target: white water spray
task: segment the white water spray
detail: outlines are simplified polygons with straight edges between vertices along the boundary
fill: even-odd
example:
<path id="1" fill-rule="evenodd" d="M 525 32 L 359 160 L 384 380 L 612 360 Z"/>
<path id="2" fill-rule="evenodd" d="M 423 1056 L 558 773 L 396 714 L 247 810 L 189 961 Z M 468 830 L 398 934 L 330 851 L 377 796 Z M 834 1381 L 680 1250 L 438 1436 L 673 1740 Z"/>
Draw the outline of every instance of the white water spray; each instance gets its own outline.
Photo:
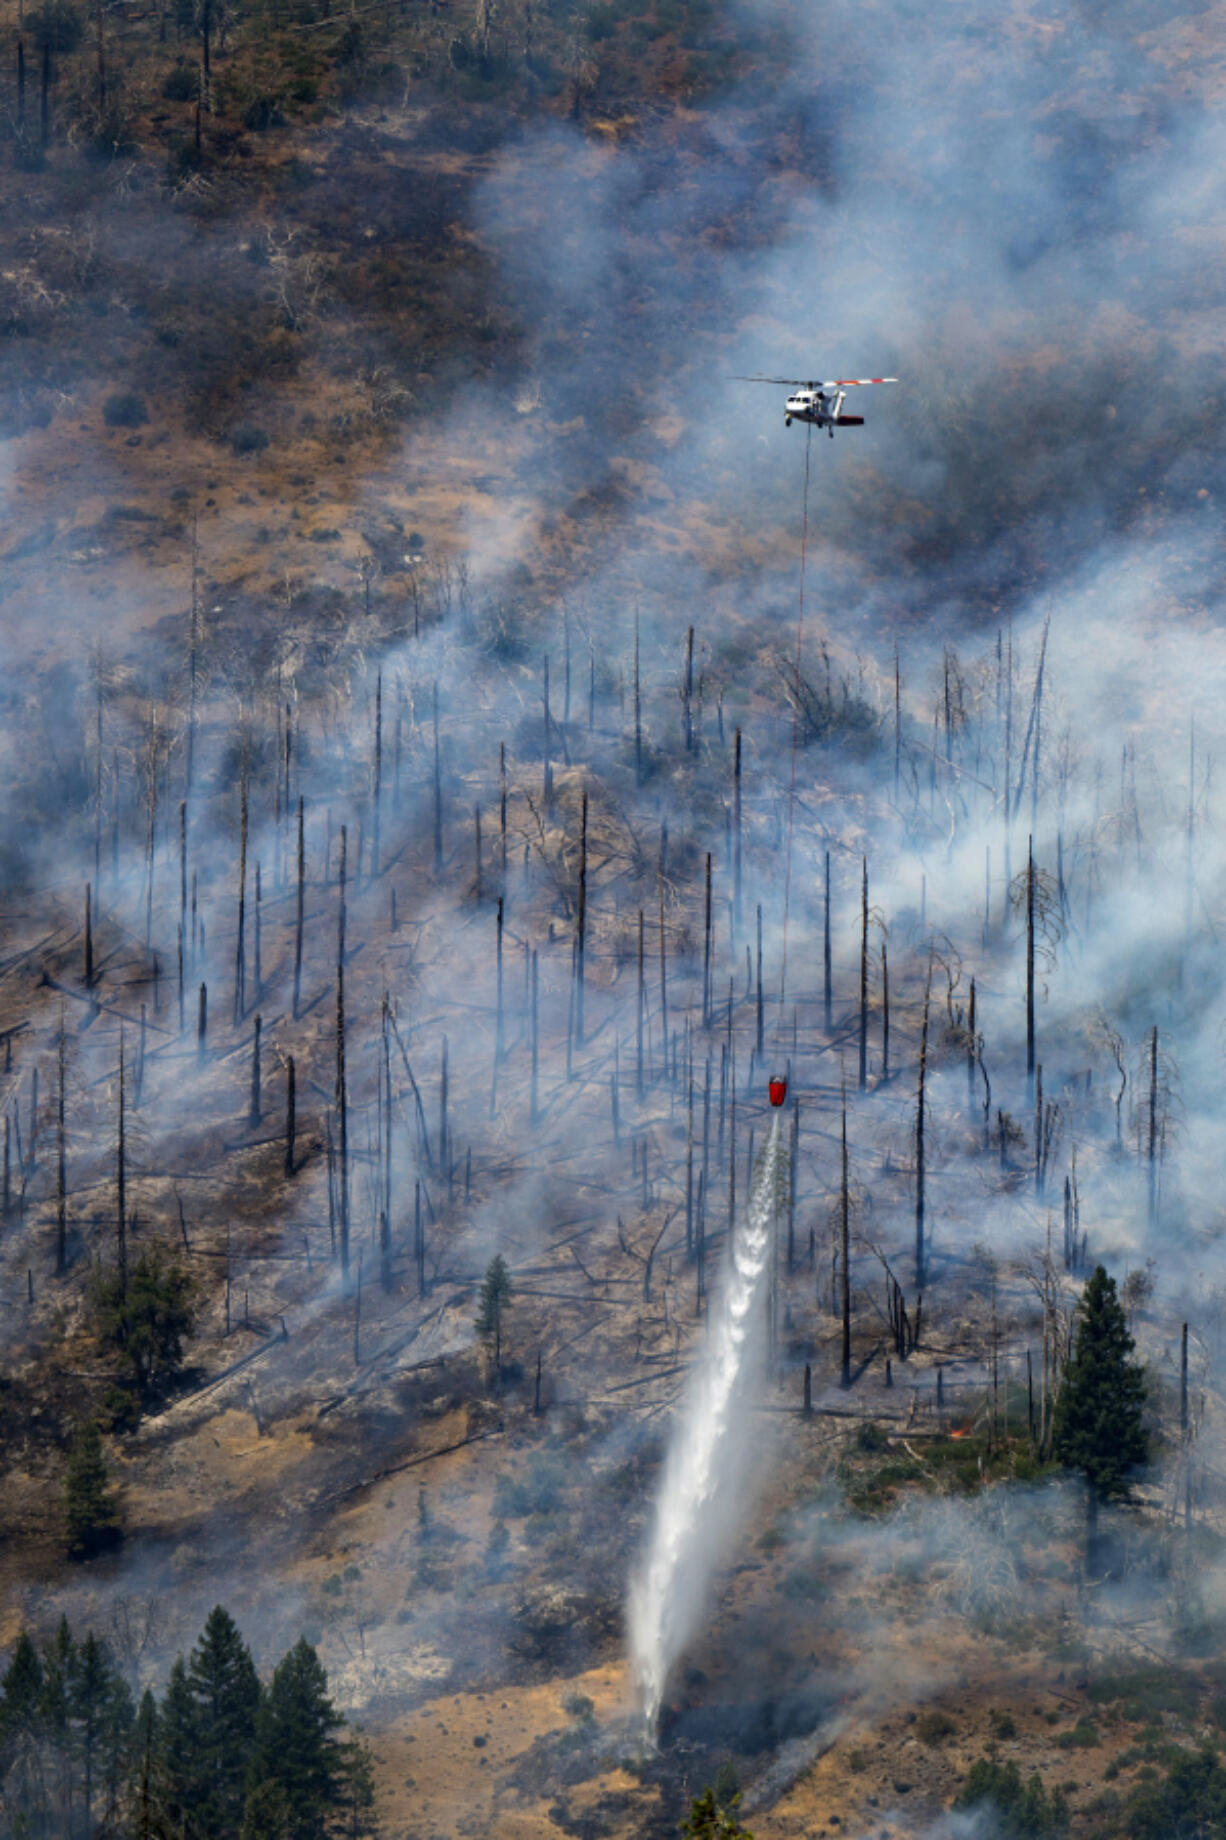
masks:
<path id="1" fill-rule="evenodd" d="M 763 1324 L 763 1305 L 776 1214 L 787 1174 L 787 1153 L 777 1110 L 755 1168 L 745 1211 L 736 1228 L 723 1290 L 666 1460 L 649 1548 L 629 1598 L 629 1632 L 632 1662 L 648 1733 L 654 1733 L 667 1675 L 695 1628 L 722 1542 L 732 1530 L 743 1502 L 738 1489 L 746 1447 L 745 1410 Z"/>

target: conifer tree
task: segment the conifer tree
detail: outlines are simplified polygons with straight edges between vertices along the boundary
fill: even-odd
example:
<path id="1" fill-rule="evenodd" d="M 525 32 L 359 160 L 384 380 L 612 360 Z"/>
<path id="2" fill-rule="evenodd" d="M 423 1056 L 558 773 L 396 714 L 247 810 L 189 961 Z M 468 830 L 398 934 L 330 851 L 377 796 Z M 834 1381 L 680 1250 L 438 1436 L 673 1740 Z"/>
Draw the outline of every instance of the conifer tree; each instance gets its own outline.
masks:
<path id="1" fill-rule="evenodd" d="M 376 1806 L 373 1764 L 369 1750 L 361 1740 L 352 1740 L 346 1744 L 343 1783 L 343 1801 L 337 1824 L 337 1833 L 345 1840 L 369 1840 L 377 1833 Z"/>
<path id="2" fill-rule="evenodd" d="M 64 1487 L 64 1503 L 68 1550 L 71 1557 L 84 1560 L 116 1542 L 119 1536 L 119 1516 L 104 1457 L 99 1429 L 95 1421 L 87 1419 L 78 1426 L 69 1455 Z"/>
<path id="3" fill-rule="evenodd" d="M 49 1747 L 57 1760 L 59 1800 L 66 1814 L 71 1808 L 73 1782 L 70 1754 L 70 1726 L 73 1689 L 79 1663 L 77 1649 L 66 1616 L 61 1617 L 55 1636 L 42 1653 L 43 1681 L 41 1701 L 42 1728 Z"/>
<path id="4" fill-rule="evenodd" d="M 327 1677 L 315 1650 L 303 1637 L 278 1665 L 261 1706 L 248 1797 L 267 1783 L 280 1784 L 289 1810 L 289 1830 L 294 1840 L 324 1840 L 333 1815 L 343 1801 L 346 1770 L 346 1747 L 334 1736 L 344 1722 L 327 1695 Z M 259 1806 L 269 1806 L 266 1797 Z"/>
<path id="5" fill-rule="evenodd" d="M 293 1840 L 290 1806 L 281 1782 L 267 1779 L 253 1788 L 247 1796 L 238 1840 Z"/>
<path id="6" fill-rule="evenodd" d="M 255 1727 L 260 1701 L 260 1686 L 252 1658 L 231 1616 L 219 1605 L 210 1614 L 188 1664 L 187 1683 L 196 1710 L 194 1731 L 196 1795 L 193 1811 L 194 1827 L 207 1840 L 234 1835 L 242 1820 L 246 1782 L 254 1746 Z"/>
<path id="7" fill-rule="evenodd" d="M 38 1828 L 43 1805 L 43 1774 L 41 1754 L 43 1734 L 42 1700 L 45 1676 L 42 1663 L 30 1636 L 23 1631 L 19 1636 L 0 1684 L 0 1777 L 7 1806 L 11 1811 L 15 1828 L 20 1821 L 29 1830 Z"/>
<path id="8" fill-rule="evenodd" d="M 94 1288 L 95 1323 L 99 1334 L 119 1351 L 138 1390 L 144 1398 L 154 1397 L 173 1383 L 183 1362 L 183 1343 L 195 1327 L 191 1278 L 184 1268 L 155 1248 L 142 1254 L 122 1276 L 117 1272 L 101 1276 Z"/>
<path id="9" fill-rule="evenodd" d="M 479 1295 L 479 1307 L 475 1323 L 476 1333 L 488 1349 L 492 1346 L 494 1369 L 496 1376 L 501 1370 L 502 1315 L 512 1302 L 512 1289 L 508 1267 L 502 1255 L 498 1253 L 487 1268 Z"/>
<path id="10" fill-rule="evenodd" d="M 753 1840 L 752 1834 L 739 1823 L 735 1810 L 740 1796 L 734 1796 L 730 1806 L 722 1806 L 713 1788 L 708 1788 L 703 1794 L 693 1799 L 688 1817 L 683 1821 L 680 1832 L 684 1840 Z"/>
<path id="11" fill-rule="evenodd" d="M 159 1744 L 160 1730 L 158 1709 L 153 1693 L 146 1688 L 138 1705 L 130 1743 L 131 1764 L 127 1829 L 135 1840 L 170 1840 L 172 1829 L 164 1813 L 164 1784 L 160 1763 Z"/>
<path id="12" fill-rule="evenodd" d="M 1079 1304 L 1075 1347 L 1064 1374 L 1053 1418 L 1053 1454 L 1059 1462 L 1083 1475 L 1087 1492 L 1086 1557 L 1088 1570 L 1095 1567 L 1099 1504 L 1127 1498 L 1134 1473 L 1148 1461 L 1148 1435 L 1141 1420 L 1147 1385 L 1141 1366 L 1132 1360 L 1134 1345 L 1113 1280 L 1100 1264 L 1088 1281 Z"/>
<path id="13" fill-rule="evenodd" d="M 90 1631 L 80 1647 L 69 1697 L 69 1709 L 73 1757 L 79 1767 L 86 1827 L 92 1827 L 95 1792 L 100 1779 L 110 1791 L 116 1792 L 133 1716 L 130 1692 L 114 1665 L 105 1644 Z"/>
<path id="14" fill-rule="evenodd" d="M 181 1654 L 172 1666 L 163 1700 L 158 1714 L 154 1752 L 166 1815 L 173 1829 L 184 1832 L 199 1795 L 198 1736 L 198 1708 L 188 1680 L 186 1665 Z"/>

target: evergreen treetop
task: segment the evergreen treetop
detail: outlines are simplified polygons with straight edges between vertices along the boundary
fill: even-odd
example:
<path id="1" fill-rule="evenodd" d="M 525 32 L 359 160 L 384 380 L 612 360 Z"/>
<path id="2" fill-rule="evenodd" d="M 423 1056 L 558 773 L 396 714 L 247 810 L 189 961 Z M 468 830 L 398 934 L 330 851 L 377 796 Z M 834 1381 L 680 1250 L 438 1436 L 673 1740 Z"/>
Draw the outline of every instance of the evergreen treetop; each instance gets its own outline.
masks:
<path id="1" fill-rule="evenodd" d="M 1126 1499 L 1135 1472 L 1149 1460 L 1149 1439 L 1141 1419 L 1147 1386 L 1142 1368 L 1132 1358 L 1135 1345 L 1116 1293 L 1115 1282 L 1100 1264 L 1088 1281 L 1078 1307 L 1075 1347 L 1065 1370 L 1054 1413 L 1053 1452 L 1059 1462 L 1083 1475 L 1093 1496 L 1099 1500 Z"/>
<path id="2" fill-rule="evenodd" d="M 109 1272 L 95 1282 L 93 1297 L 95 1324 L 99 1335 L 119 1352 L 143 1398 L 152 1398 L 172 1384 L 182 1366 L 184 1342 L 194 1328 L 193 1285 L 187 1270 L 156 1248 L 142 1253 L 125 1273 Z"/>
<path id="3" fill-rule="evenodd" d="M 492 1343 L 495 1366 L 501 1366 L 501 1342 L 503 1313 L 512 1301 L 512 1288 L 509 1269 L 502 1255 L 498 1253 L 487 1268 L 479 1294 L 478 1311 L 475 1321 L 476 1334 L 489 1347 Z"/>
<path id="4" fill-rule="evenodd" d="M 193 1813 L 197 1830 L 209 1840 L 234 1833 L 241 1822 L 246 1782 L 253 1751 L 261 1691 L 253 1660 L 232 1618 L 222 1606 L 213 1608 L 188 1663 L 187 1686 L 195 1707 L 191 1746 L 196 1795 Z"/>
<path id="5" fill-rule="evenodd" d="M 8 1665 L 0 1682 L 0 1742 L 35 1725 L 40 1717 L 44 1680 L 44 1670 L 33 1641 L 24 1630 L 18 1638 Z"/>
<path id="6" fill-rule="evenodd" d="M 288 1806 L 293 1840 L 324 1840 L 329 1815 L 342 1798 L 347 1759 L 346 1748 L 334 1735 L 345 1723 L 327 1695 L 327 1675 L 314 1649 L 303 1636 L 277 1667 L 262 1704 L 249 1783 L 252 1788 L 262 1783 L 280 1783 Z"/>
<path id="7" fill-rule="evenodd" d="M 734 1795 L 728 1805 L 721 1805 L 714 1788 L 709 1787 L 699 1796 L 693 1799 L 690 1810 L 680 1829 L 682 1840 L 754 1840 L 750 1831 L 742 1827 L 735 1812 L 740 1796 Z"/>
<path id="8" fill-rule="evenodd" d="M 81 1559 L 89 1557 L 115 1543 L 119 1530 L 118 1509 L 105 1462 L 99 1428 L 94 1420 L 86 1419 L 77 1428 L 70 1451 L 64 1482 L 64 1505 L 68 1550 L 71 1557 Z"/>

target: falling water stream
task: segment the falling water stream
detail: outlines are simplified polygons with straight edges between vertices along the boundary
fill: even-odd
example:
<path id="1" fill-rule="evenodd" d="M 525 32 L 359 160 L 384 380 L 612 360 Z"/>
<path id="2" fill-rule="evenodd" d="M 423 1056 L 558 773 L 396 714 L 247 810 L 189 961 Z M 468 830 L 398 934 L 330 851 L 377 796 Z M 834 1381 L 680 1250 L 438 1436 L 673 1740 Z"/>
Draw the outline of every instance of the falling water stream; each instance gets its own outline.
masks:
<path id="1" fill-rule="evenodd" d="M 777 1110 L 755 1167 L 745 1210 L 737 1225 L 722 1288 L 665 1464 L 649 1545 L 630 1592 L 629 1629 L 631 1659 L 648 1734 L 653 1737 L 668 1673 L 694 1631 L 722 1544 L 732 1531 L 744 1502 L 740 1485 L 747 1448 L 747 1408 L 762 1334 L 774 1221 L 787 1174 L 787 1153 Z"/>

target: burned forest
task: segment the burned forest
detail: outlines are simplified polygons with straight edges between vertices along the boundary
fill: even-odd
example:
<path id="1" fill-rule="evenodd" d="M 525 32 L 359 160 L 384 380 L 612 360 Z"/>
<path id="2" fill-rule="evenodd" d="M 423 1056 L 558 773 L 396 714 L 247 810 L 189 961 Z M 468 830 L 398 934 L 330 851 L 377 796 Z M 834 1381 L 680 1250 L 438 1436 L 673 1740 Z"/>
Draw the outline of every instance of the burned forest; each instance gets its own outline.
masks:
<path id="1" fill-rule="evenodd" d="M 0 1837 L 318 1840 L 848 1834 L 858 1840 L 1226 1835 L 1226 1324 L 1223 640 L 1217 499 L 1225 489 L 1216 12 L 985 4 L 960 13 L 728 0 L 181 1 L 13 0 L 0 79 L 0 762 Z M 785 421 L 783 374 L 889 373 L 831 427 Z"/>

